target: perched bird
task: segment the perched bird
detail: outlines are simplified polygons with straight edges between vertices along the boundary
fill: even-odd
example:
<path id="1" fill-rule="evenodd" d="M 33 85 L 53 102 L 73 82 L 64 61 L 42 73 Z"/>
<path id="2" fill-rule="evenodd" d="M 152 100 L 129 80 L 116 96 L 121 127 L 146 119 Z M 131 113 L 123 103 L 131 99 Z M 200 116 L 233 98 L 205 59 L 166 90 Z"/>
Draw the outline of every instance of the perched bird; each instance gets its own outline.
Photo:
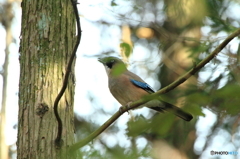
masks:
<path id="1" fill-rule="evenodd" d="M 154 90 L 143 80 L 140 77 L 133 73 L 127 70 L 127 68 L 124 62 L 120 59 L 115 57 L 109 56 L 110 57 L 99 58 L 98 61 L 102 63 L 104 65 L 106 72 L 108 76 L 108 86 L 112 94 L 121 105 L 124 106 L 130 103 L 138 100 L 149 94 L 154 93 Z M 145 107 L 146 105 L 149 109 L 150 108 L 159 112 L 168 111 L 173 113 L 177 116 L 187 121 L 189 121 L 193 118 L 192 115 L 175 106 L 171 104 L 158 99 L 154 99 L 144 104 Z"/>

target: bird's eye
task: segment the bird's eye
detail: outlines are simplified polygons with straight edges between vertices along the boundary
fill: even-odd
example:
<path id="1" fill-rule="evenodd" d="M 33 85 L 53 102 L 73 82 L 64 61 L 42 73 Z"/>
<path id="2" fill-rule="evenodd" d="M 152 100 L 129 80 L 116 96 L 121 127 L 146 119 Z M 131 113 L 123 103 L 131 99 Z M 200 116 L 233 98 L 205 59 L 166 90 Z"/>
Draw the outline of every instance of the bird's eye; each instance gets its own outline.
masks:
<path id="1" fill-rule="evenodd" d="M 115 62 L 115 60 L 113 59 L 111 60 L 105 65 L 109 66 L 107 67 L 111 69 L 113 66 Z"/>

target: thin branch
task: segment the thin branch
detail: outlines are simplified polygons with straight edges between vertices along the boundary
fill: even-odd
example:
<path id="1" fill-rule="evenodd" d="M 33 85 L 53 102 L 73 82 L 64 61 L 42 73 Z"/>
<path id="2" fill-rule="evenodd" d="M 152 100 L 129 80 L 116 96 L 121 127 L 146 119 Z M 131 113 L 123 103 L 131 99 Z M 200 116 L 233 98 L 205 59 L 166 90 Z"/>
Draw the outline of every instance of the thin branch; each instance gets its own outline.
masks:
<path id="1" fill-rule="evenodd" d="M 168 86 L 150 95 L 145 98 L 141 99 L 130 104 L 130 106 L 123 106 L 121 109 L 121 111 L 118 111 L 100 127 L 95 131 L 87 137 L 81 141 L 73 145 L 69 148 L 69 153 L 71 153 L 82 147 L 91 141 L 99 135 L 121 116 L 122 114 L 131 109 L 137 108 L 139 106 L 145 103 L 154 98 L 159 97 L 160 94 L 163 94 L 168 92 L 187 80 L 189 78 L 193 75 L 203 67 L 221 51 L 232 39 L 239 35 L 240 35 L 240 29 L 239 29 L 225 39 L 210 55 L 203 60 L 197 65 L 181 77 L 177 80 Z"/>
<path id="2" fill-rule="evenodd" d="M 54 113 L 56 117 L 58 124 L 58 131 L 57 136 L 55 140 L 55 145 L 56 143 L 57 148 L 61 147 L 62 143 L 62 125 L 62 121 L 59 115 L 58 110 L 58 104 L 65 91 L 67 87 L 69 76 L 71 72 L 72 64 L 75 58 L 77 49 L 79 44 L 80 44 L 81 36 L 81 29 L 79 16 L 77 6 L 77 1 L 73 0 L 71 0 L 71 1 L 73 8 L 77 24 L 77 36 L 76 43 L 74 47 L 73 51 L 68 63 L 66 71 L 63 82 L 63 85 L 60 91 L 55 100 L 54 105 Z"/>
<path id="3" fill-rule="evenodd" d="M 237 30 L 229 36 L 207 57 L 189 71 L 182 76 L 180 78 L 169 85 L 158 91 L 155 94 L 159 95 L 162 94 L 166 93 L 175 88 L 179 85 L 184 82 L 198 71 L 203 67 L 219 53 L 232 39 L 240 35 L 240 29 Z"/>

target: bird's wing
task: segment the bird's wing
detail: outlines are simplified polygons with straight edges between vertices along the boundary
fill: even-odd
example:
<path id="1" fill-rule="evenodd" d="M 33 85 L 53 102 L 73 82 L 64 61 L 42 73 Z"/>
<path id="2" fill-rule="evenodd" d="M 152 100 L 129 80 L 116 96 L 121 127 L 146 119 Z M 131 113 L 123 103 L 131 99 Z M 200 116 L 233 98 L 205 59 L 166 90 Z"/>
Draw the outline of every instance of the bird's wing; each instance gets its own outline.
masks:
<path id="1" fill-rule="evenodd" d="M 136 86 L 142 89 L 143 89 L 149 93 L 154 93 L 155 92 L 152 87 L 151 89 L 151 86 L 150 86 L 146 83 L 132 79 L 129 80 Z"/>

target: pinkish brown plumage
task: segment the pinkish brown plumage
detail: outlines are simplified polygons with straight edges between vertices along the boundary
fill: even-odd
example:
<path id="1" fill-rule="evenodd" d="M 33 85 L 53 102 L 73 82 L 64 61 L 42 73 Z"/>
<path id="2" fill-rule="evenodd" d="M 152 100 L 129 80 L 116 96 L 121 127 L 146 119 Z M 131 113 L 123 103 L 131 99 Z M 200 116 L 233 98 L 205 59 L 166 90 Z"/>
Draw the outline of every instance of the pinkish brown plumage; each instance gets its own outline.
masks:
<path id="1" fill-rule="evenodd" d="M 107 57 L 99 59 L 99 60 L 104 66 L 106 70 L 108 77 L 108 83 L 109 89 L 112 94 L 119 103 L 124 106 L 131 102 L 136 101 L 151 93 L 154 93 L 153 89 L 143 80 L 140 77 L 133 73 L 127 70 L 126 66 L 123 62 L 123 61 L 115 57 Z M 172 112 L 179 117 L 187 121 L 189 121 L 193 118 L 192 115 L 169 103 L 162 101 L 158 99 L 154 99 L 144 104 L 146 106 L 159 112 L 167 111 Z"/>

